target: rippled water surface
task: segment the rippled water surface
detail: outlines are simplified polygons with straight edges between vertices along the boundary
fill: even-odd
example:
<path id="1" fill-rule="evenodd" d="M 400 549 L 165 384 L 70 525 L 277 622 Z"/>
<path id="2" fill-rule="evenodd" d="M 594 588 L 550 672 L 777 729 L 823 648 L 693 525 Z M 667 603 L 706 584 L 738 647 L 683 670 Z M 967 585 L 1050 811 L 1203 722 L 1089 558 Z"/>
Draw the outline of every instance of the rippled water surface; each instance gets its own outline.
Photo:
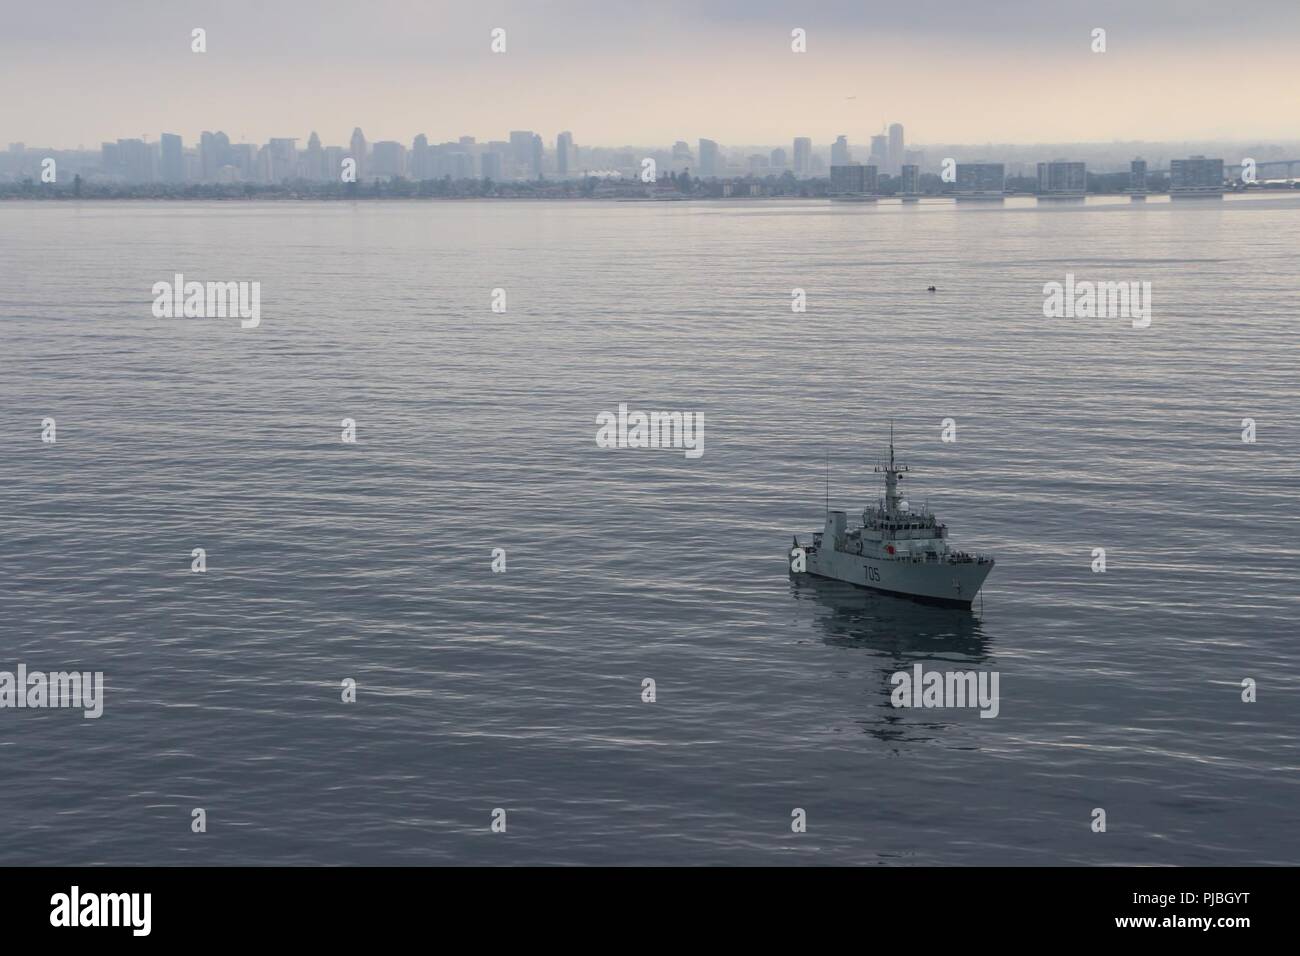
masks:
<path id="1" fill-rule="evenodd" d="M 0 863 L 516 863 L 1195 864 L 1300 863 L 1298 572 L 1300 201 L 1231 198 L 1219 203 L 877 207 L 823 203 L 0 204 L 0 574 L 0 670 L 103 670 L 107 697 L 98 721 L 67 710 L 0 710 Z M 872 472 L 892 420 L 913 474 L 907 493 L 949 522 L 955 544 L 998 557 L 975 614 L 929 608 L 835 584 L 793 584 L 784 559 L 792 537 L 821 527 L 827 454 L 832 505 L 856 512 L 879 492 Z M 243 331 L 235 319 L 154 319 L 150 287 L 175 275 L 262 283 L 262 326 Z M 705 454 L 595 447 L 595 415 L 618 404 L 704 413 Z M 1001 712 L 893 709 L 889 675 L 914 665 L 999 672 Z M 1043 283 L 1087 279 L 1153 283 L 1151 328 L 1116 319 L 1044 319 Z M 194 807 L 207 810 L 208 833 L 190 832 Z M 808 312 L 791 313 L 791 289 L 806 290 Z M 489 831 L 495 807 L 507 809 L 507 833 Z M 207 549 L 207 573 L 190 573 L 195 547 Z M 807 810 L 807 833 L 791 833 L 792 809 Z M 940 441 L 941 419 L 956 419 L 958 441 Z M 43 418 L 57 420 L 57 443 L 41 443 Z M 490 311 L 492 289 L 506 289 L 508 312 Z M 357 444 L 339 441 L 346 417 L 357 420 Z M 1242 703 L 1242 679 L 1257 680 L 1258 702 Z M 1095 547 L 1107 549 L 1107 573 L 1090 571 Z M 356 679 L 357 702 L 340 701 L 343 679 Z M 1096 807 L 1107 811 L 1107 833 L 1089 829 Z M 490 571 L 496 547 L 507 550 L 507 572 Z M 1257 442 L 1241 441 L 1245 417 L 1257 421 Z"/>

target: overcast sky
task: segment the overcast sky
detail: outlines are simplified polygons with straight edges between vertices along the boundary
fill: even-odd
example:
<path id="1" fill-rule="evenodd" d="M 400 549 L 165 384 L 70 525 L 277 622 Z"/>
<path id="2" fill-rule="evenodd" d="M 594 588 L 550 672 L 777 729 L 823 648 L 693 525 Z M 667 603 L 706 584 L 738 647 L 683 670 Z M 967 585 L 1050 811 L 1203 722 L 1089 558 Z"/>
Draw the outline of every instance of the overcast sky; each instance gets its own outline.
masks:
<path id="1" fill-rule="evenodd" d="M 1205 0 L 846 0 L 657 0 L 653 2 L 566 0 L 427 2 L 416 0 L 61 0 L 57 5 L 0 0 L 0 143 L 97 148 L 101 140 L 179 132 L 190 143 L 202 129 L 223 129 L 236 141 L 319 133 L 326 144 L 342 144 L 358 124 L 369 139 L 409 140 L 422 131 L 435 143 L 465 134 L 499 140 L 511 129 L 534 129 L 551 144 L 557 131 L 571 129 L 577 142 L 590 145 L 657 144 L 708 137 L 726 144 L 784 143 L 799 134 L 825 144 L 841 133 L 860 143 L 887 121 L 903 122 L 913 142 L 1024 142 L 1300 138 L 1300 0 L 1210 3 Z M 190 53 L 190 31 L 206 28 L 208 52 Z M 490 53 L 490 30 L 506 29 L 507 53 Z M 808 53 L 792 54 L 790 32 L 806 29 Z M 1107 53 L 1091 52 L 1094 27 L 1107 29 Z"/>

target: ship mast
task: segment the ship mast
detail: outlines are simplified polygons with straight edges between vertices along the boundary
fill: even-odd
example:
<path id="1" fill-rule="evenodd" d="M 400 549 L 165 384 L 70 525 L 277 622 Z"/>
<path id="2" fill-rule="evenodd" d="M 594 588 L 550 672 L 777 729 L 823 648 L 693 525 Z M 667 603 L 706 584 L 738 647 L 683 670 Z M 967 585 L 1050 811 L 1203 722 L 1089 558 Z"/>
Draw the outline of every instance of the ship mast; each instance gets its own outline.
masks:
<path id="1" fill-rule="evenodd" d="M 889 450 L 889 460 L 887 465 L 875 467 L 874 471 L 885 475 L 886 492 L 885 501 L 885 509 L 887 515 L 893 516 L 898 514 L 901 495 L 898 489 L 898 483 L 902 474 L 911 471 L 908 466 L 901 464 L 896 464 L 893 436 L 893 424 L 891 419 Z"/>

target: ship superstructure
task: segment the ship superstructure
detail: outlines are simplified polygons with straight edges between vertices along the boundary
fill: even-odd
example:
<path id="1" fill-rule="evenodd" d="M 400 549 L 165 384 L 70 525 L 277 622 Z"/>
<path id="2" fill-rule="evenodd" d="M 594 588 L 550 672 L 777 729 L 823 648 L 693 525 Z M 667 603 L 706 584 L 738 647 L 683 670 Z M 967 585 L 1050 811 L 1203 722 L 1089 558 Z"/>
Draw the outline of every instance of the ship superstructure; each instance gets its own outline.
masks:
<path id="1" fill-rule="evenodd" d="M 811 543 L 801 545 L 796 536 L 790 564 L 792 574 L 805 573 L 838 580 L 927 603 L 969 608 L 995 563 L 991 556 L 954 550 L 949 543 L 948 528 L 926 506 L 914 511 L 900 494 L 899 483 L 912 469 L 896 460 L 891 427 L 888 461 L 876 466 L 874 471 L 884 476 L 885 496 L 862 512 L 861 524 L 849 528 L 845 511 L 827 510 L 824 530 L 813 534 Z"/>

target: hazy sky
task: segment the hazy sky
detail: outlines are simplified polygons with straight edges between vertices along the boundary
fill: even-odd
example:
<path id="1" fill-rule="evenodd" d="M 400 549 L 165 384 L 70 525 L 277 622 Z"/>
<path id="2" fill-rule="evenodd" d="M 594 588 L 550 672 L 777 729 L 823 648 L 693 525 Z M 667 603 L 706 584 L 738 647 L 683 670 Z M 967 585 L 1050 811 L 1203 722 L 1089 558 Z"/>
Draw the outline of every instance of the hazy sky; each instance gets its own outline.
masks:
<path id="1" fill-rule="evenodd" d="M 910 142 L 990 142 L 1300 138 L 1300 0 L 1250 0 L 1241 4 L 1200 0 L 811 0 L 719 0 L 464 2 L 288 0 L 65 0 L 56 5 L 0 0 L 0 143 L 96 148 L 102 140 L 177 132 L 191 143 L 203 129 L 223 129 L 236 141 L 319 133 L 327 144 L 343 144 L 358 124 L 369 139 L 409 140 L 422 131 L 435 143 L 465 134 L 496 140 L 512 129 L 534 129 L 550 144 L 559 130 L 571 129 L 580 145 L 658 144 L 709 137 L 726 144 L 783 143 L 800 134 L 825 144 L 842 132 L 860 144 L 886 121 L 904 122 Z M 207 29 L 208 53 L 190 53 L 190 30 Z M 507 53 L 489 52 L 493 27 L 507 30 Z M 790 32 L 806 29 L 808 53 L 792 54 Z M 1091 52 L 1093 27 L 1107 29 L 1107 53 Z"/>

